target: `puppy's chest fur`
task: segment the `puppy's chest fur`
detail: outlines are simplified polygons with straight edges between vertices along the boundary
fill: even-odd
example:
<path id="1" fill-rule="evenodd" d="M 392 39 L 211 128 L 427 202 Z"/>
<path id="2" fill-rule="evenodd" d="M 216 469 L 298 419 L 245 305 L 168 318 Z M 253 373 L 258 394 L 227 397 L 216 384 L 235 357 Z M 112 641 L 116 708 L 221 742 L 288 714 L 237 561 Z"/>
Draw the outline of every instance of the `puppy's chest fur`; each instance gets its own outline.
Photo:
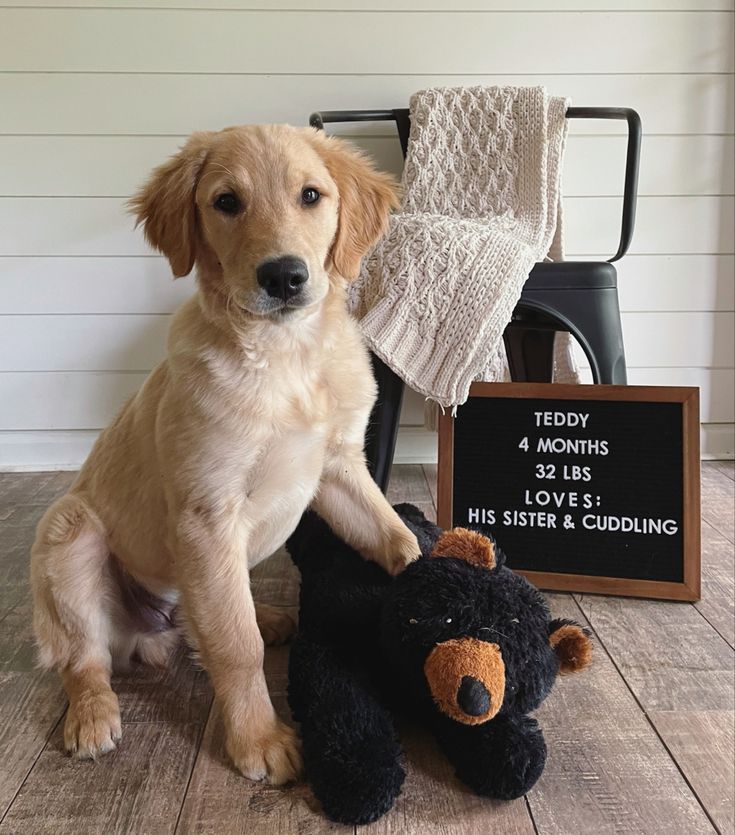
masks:
<path id="1" fill-rule="evenodd" d="M 304 329 L 296 335 L 278 334 L 281 341 L 270 345 L 260 336 L 257 348 L 246 343 L 238 351 L 214 352 L 206 358 L 208 385 L 197 393 L 200 408 L 211 414 L 219 428 L 218 446 L 229 448 L 227 468 L 236 472 L 246 498 L 240 509 L 249 530 L 249 559 L 251 566 L 280 546 L 296 525 L 302 513 L 315 494 L 325 466 L 348 442 L 361 444 L 375 389 L 366 351 L 350 319 L 329 331 Z"/>
<path id="2" fill-rule="evenodd" d="M 366 351 L 362 344 L 354 322 L 346 318 L 330 330 L 314 325 L 292 332 L 269 334 L 270 339 L 261 334 L 243 340 L 237 351 L 212 351 L 205 359 L 211 384 L 199 394 L 200 404 L 210 408 L 221 416 L 224 405 L 235 434 L 243 434 L 249 443 L 266 444 L 296 435 L 310 436 L 312 443 L 322 443 L 328 446 L 339 445 L 350 430 L 352 423 L 360 423 L 370 410 L 376 392 Z"/>

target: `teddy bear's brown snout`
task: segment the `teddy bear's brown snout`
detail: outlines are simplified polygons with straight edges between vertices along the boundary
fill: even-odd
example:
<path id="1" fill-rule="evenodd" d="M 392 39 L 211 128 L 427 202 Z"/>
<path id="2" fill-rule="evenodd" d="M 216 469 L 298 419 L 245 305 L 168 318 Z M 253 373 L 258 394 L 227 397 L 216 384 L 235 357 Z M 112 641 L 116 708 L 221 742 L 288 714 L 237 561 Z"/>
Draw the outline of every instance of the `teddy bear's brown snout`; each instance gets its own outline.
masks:
<path id="1" fill-rule="evenodd" d="M 424 671 L 432 696 L 440 710 L 452 719 L 470 725 L 483 723 L 494 717 L 501 708 L 505 690 L 505 667 L 499 645 L 467 637 L 444 641 L 434 647 L 425 662 Z"/>

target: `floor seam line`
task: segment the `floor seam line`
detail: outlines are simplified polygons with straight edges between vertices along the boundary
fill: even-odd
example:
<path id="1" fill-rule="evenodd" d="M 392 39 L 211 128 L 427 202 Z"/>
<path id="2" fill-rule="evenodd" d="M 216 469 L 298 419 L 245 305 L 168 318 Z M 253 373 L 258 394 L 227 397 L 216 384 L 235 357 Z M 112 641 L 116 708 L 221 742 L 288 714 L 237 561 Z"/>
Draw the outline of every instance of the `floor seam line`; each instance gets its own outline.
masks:
<path id="1" fill-rule="evenodd" d="M 9 803 L 6 810 L 0 819 L 0 828 L 2 826 L 7 817 L 10 813 L 14 804 L 35 768 L 42 755 L 46 750 L 49 742 L 65 715 L 67 710 L 68 704 L 61 712 L 58 718 L 53 724 L 37 754 L 31 765 Z"/>
<path id="2" fill-rule="evenodd" d="M 600 645 L 612 664 L 628 690 L 649 726 L 653 731 L 684 781 L 697 803 L 700 807 L 716 833 L 722 834 L 699 795 L 694 788 L 658 730 L 635 692 L 627 680 L 625 676 L 591 621 L 586 615 L 574 593 L 572 593 L 572 597 L 577 607 L 593 631 Z"/>
<path id="3" fill-rule="evenodd" d="M 209 701 L 206 717 L 202 723 L 197 737 L 196 749 L 187 781 L 182 796 L 181 802 L 173 829 L 171 830 L 174 835 L 179 831 L 179 827 L 184 808 L 195 770 L 200 754 L 205 731 L 211 716 L 214 699 L 213 695 Z"/>

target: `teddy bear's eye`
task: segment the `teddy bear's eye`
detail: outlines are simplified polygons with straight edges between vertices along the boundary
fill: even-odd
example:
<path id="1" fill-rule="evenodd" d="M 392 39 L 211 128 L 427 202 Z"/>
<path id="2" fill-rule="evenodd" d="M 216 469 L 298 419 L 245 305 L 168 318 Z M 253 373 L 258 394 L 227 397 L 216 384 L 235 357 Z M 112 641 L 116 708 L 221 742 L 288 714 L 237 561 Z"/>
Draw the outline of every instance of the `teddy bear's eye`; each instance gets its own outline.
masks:
<path id="1" fill-rule="evenodd" d="M 415 618 L 411 618 L 407 621 L 410 625 L 414 625 L 418 623 L 418 620 Z"/>
<path id="2" fill-rule="evenodd" d="M 517 624 L 519 623 L 519 619 L 518 618 L 514 618 L 510 620 L 510 623 Z"/>
<path id="3" fill-rule="evenodd" d="M 445 623 L 449 624 L 452 623 L 453 618 L 449 617 L 445 619 Z"/>

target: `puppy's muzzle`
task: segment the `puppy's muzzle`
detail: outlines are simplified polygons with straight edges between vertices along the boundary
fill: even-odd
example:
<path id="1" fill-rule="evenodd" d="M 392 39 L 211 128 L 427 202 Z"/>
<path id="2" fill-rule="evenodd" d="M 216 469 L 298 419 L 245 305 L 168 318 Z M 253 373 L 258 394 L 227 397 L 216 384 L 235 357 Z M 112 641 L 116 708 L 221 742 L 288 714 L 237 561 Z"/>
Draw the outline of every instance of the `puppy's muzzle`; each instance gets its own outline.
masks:
<path id="1" fill-rule="evenodd" d="M 505 667 L 499 645 L 468 637 L 441 642 L 435 646 L 425 662 L 424 671 L 432 696 L 437 706 L 444 714 L 458 722 L 471 725 L 486 722 L 498 713 L 502 706 L 505 692 Z"/>
<path id="2" fill-rule="evenodd" d="M 256 271 L 257 282 L 269 297 L 281 300 L 286 303 L 298 297 L 309 278 L 309 272 L 306 264 L 302 259 L 291 256 L 285 256 L 280 258 L 269 260 L 260 264 Z"/>

